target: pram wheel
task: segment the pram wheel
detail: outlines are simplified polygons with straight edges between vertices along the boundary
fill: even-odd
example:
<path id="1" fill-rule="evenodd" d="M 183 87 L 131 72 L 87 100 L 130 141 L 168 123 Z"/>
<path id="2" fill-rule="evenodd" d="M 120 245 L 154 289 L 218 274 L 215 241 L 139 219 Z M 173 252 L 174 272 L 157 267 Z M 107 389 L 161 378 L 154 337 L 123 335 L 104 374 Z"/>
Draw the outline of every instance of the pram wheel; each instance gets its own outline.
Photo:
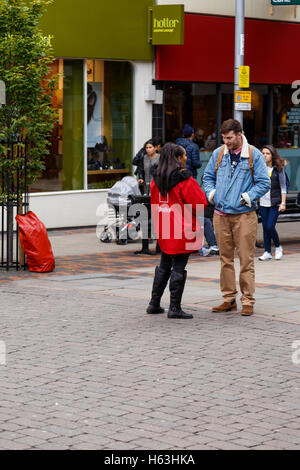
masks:
<path id="1" fill-rule="evenodd" d="M 100 238 L 101 242 L 106 243 L 110 243 L 112 240 L 112 236 L 111 232 L 107 231 L 108 230 L 103 230 L 100 235 Z"/>

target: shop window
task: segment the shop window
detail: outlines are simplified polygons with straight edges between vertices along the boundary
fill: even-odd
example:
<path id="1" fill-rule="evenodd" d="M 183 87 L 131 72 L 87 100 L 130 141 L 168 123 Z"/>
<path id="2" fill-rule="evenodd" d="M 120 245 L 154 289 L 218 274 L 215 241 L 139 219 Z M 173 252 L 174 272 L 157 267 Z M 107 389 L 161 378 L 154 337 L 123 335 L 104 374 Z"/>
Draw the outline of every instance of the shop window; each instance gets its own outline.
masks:
<path id="1" fill-rule="evenodd" d="M 175 141 L 177 137 L 180 137 L 183 126 L 187 123 L 191 125 L 195 130 L 199 128 L 199 133 L 202 137 L 203 145 L 200 145 L 201 150 L 212 150 L 216 142 L 215 138 L 216 134 L 216 86 L 213 84 L 202 84 L 198 83 L 186 84 L 175 84 L 173 83 L 165 88 L 165 136 L 166 140 Z"/>
<path id="2" fill-rule="evenodd" d="M 115 181 L 131 173 L 132 149 L 132 68 L 130 63 L 116 61 L 86 60 L 86 77 L 84 77 L 84 60 L 60 60 L 53 62 L 51 73 L 59 75 L 58 88 L 53 97 L 52 106 L 58 110 L 58 119 L 50 139 L 49 152 L 45 159 L 45 169 L 31 187 L 30 192 L 40 192 L 105 188 L 111 187 Z"/>
<path id="3" fill-rule="evenodd" d="M 251 107 L 251 111 L 245 111 L 244 114 L 243 125 L 244 131 L 248 141 L 252 144 L 259 148 L 268 143 L 267 134 L 267 116 L 268 94 L 268 86 L 264 85 L 251 85 L 250 89 L 252 93 Z"/>
<path id="4" fill-rule="evenodd" d="M 175 142 L 177 137 L 181 137 L 181 131 L 185 123 L 185 119 L 187 118 L 187 122 L 191 122 L 193 116 L 186 116 L 190 113 L 187 109 L 188 105 L 189 97 L 191 94 L 191 85 L 172 85 L 166 86 L 165 93 L 165 140 Z"/>
<path id="5" fill-rule="evenodd" d="M 50 141 L 49 149 L 49 153 L 45 158 L 45 168 L 34 183 L 30 186 L 30 192 L 43 192 L 69 190 L 79 190 L 84 188 L 84 174 L 83 167 L 84 163 L 83 146 L 84 139 L 83 128 L 83 117 L 84 113 L 83 102 L 83 60 L 61 60 L 54 61 L 52 68 L 52 74 L 58 74 L 58 87 L 53 97 L 52 105 L 58 112 L 58 120 L 55 125 Z"/>
<path id="6" fill-rule="evenodd" d="M 274 134 L 273 136 L 274 144 L 277 148 L 280 154 L 286 161 L 286 170 L 290 180 L 290 191 L 300 191 L 300 106 L 292 103 L 292 95 L 294 91 L 290 86 L 273 86 L 273 124 Z"/>
<path id="7" fill-rule="evenodd" d="M 58 74 L 58 87 L 52 98 L 52 106 L 58 111 L 58 120 L 55 124 L 50 140 L 49 153 L 45 158 L 44 165 L 45 163 L 45 168 L 41 173 L 36 181 L 31 186 L 29 191 L 34 192 L 61 191 L 63 186 L 62 179 L 62 169 L 63 147 L 63 81 L 64 65 L 63 60 L 56 60 L 51 67 L 51 74 Z"/>
<path id="8" fill-rule="evenodd" d="M 243 128 L 248 141 L 260 149 L 263 145 L 267 143 L 267 107 L 268 87 L 263 85 L 251 85 L 252 98 L 251 111 L 245 111 L 243 114 Z M 233 117 L 233 101 L 234 97 L 232 84 L 222 84 L 221 90 L 222 92 L 222 122 Z"/>
<path id="9" fill-rule="evenodd" d="M 113 183 L 131 172 L 132 148 L 132 71 L 130 63 L 96 60 L 87 60 L 87 166 L 88 188 L 93 189 L 111 187 Z"/>

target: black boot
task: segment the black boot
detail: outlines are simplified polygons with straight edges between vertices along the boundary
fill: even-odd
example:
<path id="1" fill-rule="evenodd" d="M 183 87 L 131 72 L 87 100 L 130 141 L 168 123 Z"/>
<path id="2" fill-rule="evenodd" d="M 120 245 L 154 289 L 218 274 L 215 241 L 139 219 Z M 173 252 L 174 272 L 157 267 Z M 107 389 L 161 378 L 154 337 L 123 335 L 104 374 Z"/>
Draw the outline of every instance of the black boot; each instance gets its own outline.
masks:
<path id="1" fill-rule="evenodd" d="M 193 318 L 193 315 L 185 313 L 181 308 L 181 301 L 183 293 L 187 275 L 187 270 L 183 274 L 175 271 L 172 271 L 170 279 L 170 307 L 168 313 L 168 318 L 190 319 Z"/>
<path id="2" fill-rule="evenodd" d="M 153 283 L 151 300 L 147 309 L 147 313 L 152 314 L 164 313 L 164 309 L 160 307 L 160 301 L 168 282 L 170 275 L 170 271 L 163 271 L 160 267 L 156 267 L 155 271 L 155 275 Z"/>

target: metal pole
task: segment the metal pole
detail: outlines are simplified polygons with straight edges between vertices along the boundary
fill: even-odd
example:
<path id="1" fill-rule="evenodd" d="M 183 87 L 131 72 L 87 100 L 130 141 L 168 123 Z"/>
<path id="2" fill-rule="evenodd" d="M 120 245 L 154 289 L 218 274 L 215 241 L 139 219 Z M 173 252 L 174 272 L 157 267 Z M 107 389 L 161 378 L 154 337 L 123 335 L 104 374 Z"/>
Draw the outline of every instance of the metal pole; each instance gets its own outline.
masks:
<path id="1" fill-rule="evenodd" d="M 245 7 L 245 0 L 236 0 L 235 32 L 235 58 L 234 81 L 234 92 L 240 90 L 239 85 L 239 67 L 244 65 L 244 46 L 245 42 L 244 29 Z M 234 106 L 234 118 L 240 122 L 243 128 L 243 111 L 236 111 Z M 234 95 L 235 98 L 235 92 Z"/>
<path id="2" fill-rule="evenodd" d="M 267 142 L 268 144 L 272 144 L 273 138 L 273 111 L 274 107 L 273 102 L 273 89 L 274 91 L 273 85 L 269 85 L 268 88 L 268 92 L 267 119 Z"/>
<path id="3" fill-rule="evenodd" d="M 222 120 L 222 95 L 221 84 L 217 82 L 216 87 L 216 146 L 219 147 L 222 143 L 222 139 L 220 131 Z"/>

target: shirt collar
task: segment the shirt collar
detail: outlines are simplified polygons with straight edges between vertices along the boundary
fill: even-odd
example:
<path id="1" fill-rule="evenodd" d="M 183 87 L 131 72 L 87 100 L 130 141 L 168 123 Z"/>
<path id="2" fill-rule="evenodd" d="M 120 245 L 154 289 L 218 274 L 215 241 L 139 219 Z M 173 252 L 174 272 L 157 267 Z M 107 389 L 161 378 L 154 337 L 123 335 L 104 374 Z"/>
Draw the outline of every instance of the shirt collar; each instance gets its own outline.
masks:
<path id="1" fill-rule="evenodd" d="M 242 138 L 243 142 L 241 152 L 241 157 L 245 158 L 249 158 L 249 148 L 247 140 L 244 134 L 242 134 Z M 225 144 L 224 153 L 224 155 L 228 154 L 229 152 L 228 148 Z"/>

